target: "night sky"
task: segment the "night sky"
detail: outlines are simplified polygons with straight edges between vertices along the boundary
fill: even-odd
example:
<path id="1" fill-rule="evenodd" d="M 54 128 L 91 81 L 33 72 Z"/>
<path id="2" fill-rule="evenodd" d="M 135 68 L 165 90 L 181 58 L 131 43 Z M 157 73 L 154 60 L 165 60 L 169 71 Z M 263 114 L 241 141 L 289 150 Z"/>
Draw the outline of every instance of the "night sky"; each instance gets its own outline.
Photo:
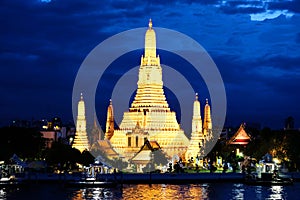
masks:
<path id="1" fill-rule="evenodd" d="M 80 66 L 84 59 L 94 47 L 109 37 L 126 30 L 148 26 L 148 19 L 152 18 L 154 27 L 162 27 L 178 31 L 187 35 L 194 39 L 205 48 L 216 64 L 222 76 L 225 86 L 227 97 L 227 111 L 226 124 L 236 126 L 242 122 L 253 123 L 260 123 L 262 127 L 283 128 L 285 118 L 292 115 L 295 120 L 295 127 L 300 127 L 300 14 L 300 0 L 226 1 L 205 0 L 201 1 L 141 1 L 119 0 L 113 1 L 81 0 L 3 0 L 0 3 L 1 26 L 0 49 L 0 62 L 1 66 L 0 81 L 0 91 L 1 95 L 0 106 L 0 126 L 7 125 L 12 119 L 32 119 L 51 118 L 55 116 L 61 117 L 64 122 L 72 121 L 72 91 L 75 78 Z M 105 94 L 97 94 L 96 103 L 98 116 L 101 124 L 105 117 L 109 98 L 109 92 Z M 142 51 L 130 54 L 123 64 L 134 67 L 139 63 Z M 199 91 L 202 100 L 206 98 L 206 91 Z M 119 78 L 118 70 L 113 70 L 116 74 L 111 77 Z M 164 58 L 169 58 L 167 53 Z"/>

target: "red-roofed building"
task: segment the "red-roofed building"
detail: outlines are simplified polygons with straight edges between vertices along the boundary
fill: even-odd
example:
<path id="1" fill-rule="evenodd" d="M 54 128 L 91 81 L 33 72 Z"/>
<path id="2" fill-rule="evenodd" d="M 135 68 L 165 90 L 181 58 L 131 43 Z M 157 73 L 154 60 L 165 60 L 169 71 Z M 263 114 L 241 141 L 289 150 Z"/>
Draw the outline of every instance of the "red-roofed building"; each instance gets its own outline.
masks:
<path id="1" fill-rule="evenodd" d="M 241 124 L 238 130 L 230 139 L 228 143 L 232 145 L 240 145 L 245 146 L 250 142 L 251 138 L 245 130 L 245 128 L 244 124 Z"/>

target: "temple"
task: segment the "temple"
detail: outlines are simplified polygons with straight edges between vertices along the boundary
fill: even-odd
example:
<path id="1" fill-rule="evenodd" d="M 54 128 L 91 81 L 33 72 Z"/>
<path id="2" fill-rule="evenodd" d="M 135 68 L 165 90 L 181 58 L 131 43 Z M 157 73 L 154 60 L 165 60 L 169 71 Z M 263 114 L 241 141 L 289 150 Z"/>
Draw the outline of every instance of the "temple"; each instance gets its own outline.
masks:
<path id="1" fill-rule="evenodd" d="M 144 145 L 144 141 L 148 140 L 157 142 L 166 154 L 170 157 L 174 155 L 184 156 L 184 155 L 190 142 L 178 123 L 176 117 L 176 113 L 170 110 L 168 103 L 164 94 L 162 76 L 162 68 L 160 64 L 160 60 L 159 55 L 156 54 L 156 37 L 154 29 L 152 27 L 152 22 L 150 19 L 148 29 L 145 35 L 145 51 L 141 58 L 137 85 L 138 85 L 137 91 L 134 99 L 128 111 L 124 112 L 123 118 L 118 129 L 114 131 L 113 135 L 110 139 L 111 144 L 116 151 L 127 159 L 127 160 L 133 157 L 138 150 Z"/>
<path id="2" fill-rule="evenodd" d="M 198 159 L 201 166 L 201 160 L 204 156 L 202 151 L 205 147 L 205 143 L 210 139 L 212 128 L 211 111 L 207 98 L 204 110 L 204 119 L 202 122 L 201 113 L 201 108 L 197 92 L 193 107 L 193 114 L 191 140 L 188 139 L 178 123 L 176 117 L 176 113 L 171 110 L 164 94 L 162 76 L 162 69 L 159 56 L 156 52 L 156 36 L 150 19 L 148 29 L 145 35 L 145 51 L 141 58 L 139 70 L 136 94 L 128 110 L 124 112 L 122 120 L 118 128 L 114 128 L 114 120 L 113 105 L 111 99 L 107 111 L 107 115 L 106 128 L 104 140 L 99 140 L 98 143 L 102 151 L 111 159 L 117 159 L 121 158 L 125 161 L 136 164 L 136 170 L 140 172 L 148 165 L 156 154 L 167 159 L 180 158 L 184 160 Z M 159 148 L 152 149 L 154 144 Z"/>
<path id="3" fill-rule="evenodd" d="M 245 130 L 245 125 L 243 124 L 241 124 L 237 132 L 232 136 L 228 142 L 229 144 L 234 145 L 238 145 L 245 146 L 250 142 L 251 138 L 249 135 Z"/>
<path id="4" fill-rule="evenodd" d="M 85 150 L 89 150 L 89 145 L 88 138 L 86 130 L 86 125 L 85 108 L 85 104 L 83 99 L 83 95 L 81 94 L 80 100 L 78 103 L 78 111 L 76 125 L 76 132 L 74 142 L 73 141 L 72 147 L 73 147 L 79 150 L 82 152 Z"/>
<path id="5" fill-rule="evenodd" d="M 243 156 L 243 153 L 246 147 L 251 140 L 251 136 L 245 131 L 245 125 L 246 124 L 242 123 L 236 133 L 231 137 L 227 143 L 233 146 L 234 146 L 236 155 L 239 156 Z"/>

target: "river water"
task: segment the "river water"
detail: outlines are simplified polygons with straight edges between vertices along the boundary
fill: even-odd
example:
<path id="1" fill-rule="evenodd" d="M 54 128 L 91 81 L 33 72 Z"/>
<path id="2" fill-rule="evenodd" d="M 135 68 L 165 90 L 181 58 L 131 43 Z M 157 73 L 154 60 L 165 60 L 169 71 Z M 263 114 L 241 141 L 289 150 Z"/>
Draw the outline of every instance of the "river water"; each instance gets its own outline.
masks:
<path id="1" fill-rule="evenodd" d="M 118 200 L 125 199 L 132 199 L 136 200 L 141 199 L 145 200 L 160 199 L 209 199 L 255 199 L 300 199 L 300 183 L 298 182 L 291 186 L 252 186 L 236 183 L 218 183 L 196 184 L 175 185 L 165 184 L 157 184 L 149 185 L 145 184 L 131 185 L 123 185 L 123 187 L 113 188 L 66 188 L 61 185 L 51 184 L 33 184 L 29 186 L 24 186 L 20 188 L 4 188 L 0 189 L 0 199 L 17 199 L 44 200 L 49 199 L 53 200 L 68 199 L 72 200 L 91 199 L 114 199 Z"/>

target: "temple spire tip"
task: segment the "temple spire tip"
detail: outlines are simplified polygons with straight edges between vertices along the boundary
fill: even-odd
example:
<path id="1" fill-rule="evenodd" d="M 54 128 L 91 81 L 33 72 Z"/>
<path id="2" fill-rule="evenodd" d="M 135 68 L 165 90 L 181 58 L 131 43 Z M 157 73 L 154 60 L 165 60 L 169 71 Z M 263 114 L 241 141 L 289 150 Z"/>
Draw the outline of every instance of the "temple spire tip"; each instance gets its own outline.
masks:
<path id="1" fill-rule="evenodd" d="M 152 29 L 152 19 L 150 17 L 149 22 L 149 29 Z"/>

